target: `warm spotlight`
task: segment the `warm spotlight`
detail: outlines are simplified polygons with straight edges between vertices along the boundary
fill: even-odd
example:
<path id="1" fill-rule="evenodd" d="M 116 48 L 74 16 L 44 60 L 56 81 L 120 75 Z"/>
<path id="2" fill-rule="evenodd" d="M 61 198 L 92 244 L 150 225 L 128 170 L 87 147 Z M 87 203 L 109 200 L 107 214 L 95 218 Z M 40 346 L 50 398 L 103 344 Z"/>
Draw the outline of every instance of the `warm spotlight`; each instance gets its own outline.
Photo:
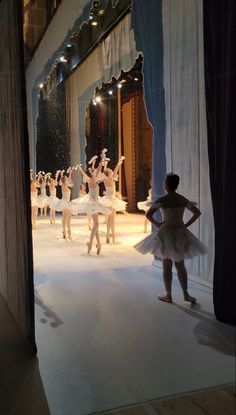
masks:
<path id="1" fill-rule="evenodd" d="M 97 103 L 101 102 L 101 96 L 97 96 L 96 95 L 95 100 Z"/>
<path id="2" fill-rule="evenodd" d="M 98 22 L 94 20 L 91 22 L 92 27 L 93 26 L 97 26 L 98 24 Z"/>
<path id="3" fill-rule="evenodd" d="M 120 90 L 122 87 L 122 83 L 120 81 L 117 85 L 117 86 Z"/>
<path id="4" fill-rule="evenodd" d="M 109 89 L 108 92 L 109 95 L 113 95 L 113 90 L 111 89 Z"/>
<path id="5" fill-rule="evenodd" d="M 41 89 L 45 86 L 44 85 L 43 83 L 40 83 L 39 86 Z"/>

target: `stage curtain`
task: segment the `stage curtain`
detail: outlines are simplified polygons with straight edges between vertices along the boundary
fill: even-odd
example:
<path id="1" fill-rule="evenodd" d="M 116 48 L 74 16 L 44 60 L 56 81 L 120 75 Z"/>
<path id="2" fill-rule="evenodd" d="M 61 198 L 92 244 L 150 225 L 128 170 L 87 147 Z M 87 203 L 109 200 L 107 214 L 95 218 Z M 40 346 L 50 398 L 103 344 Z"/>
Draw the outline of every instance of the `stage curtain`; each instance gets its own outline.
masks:
<path id="1" fill-rule="evenodd" d="M 203 44 L 202 0 L 148 0 L 144 2 L 140 0 L 134 0 L 132 14 L 132 26 L 134 30 L 136 46 L 144 55 L 144 85 L 147 113 L 154 130 L 153 155 L 153 188 L 156 195 L 163 194 L 163 180 L 166 172 L 173 171 L 180 175 L 181 181 L 179 191 L 198 204 L 202 212 L 200 220 L 190 228 L 208 247 L 208 255 L 186 262 L 188 270 L 192 277 L 200 278 L 211 285 L 212 281 L 214 257 L 214 228 L 209 177 L 205 108 Z"/>
<path id="2" fill-rule="evenodd" d="M 236 24 L 236 0 L 208 0 L 203 2 L 204 18 L 204 35 L 205 69 L 206 97 L 210 177 L 213 205 L 215 228 L 215 256 L 213 293 L 215 314 L 218 319 L 228 324 L 236 324 L 236 314 L 235 297 L 236 289 L 235 266 L 235 218 L 236 204 L 235 167 L 236 145 L 236 121 L 235 110 L 236 88 L 236 57 L 235 46 Z"/>
<path id="3" fill-rule="evenodd" d="M 20 2 L 13 0 L 2 0 L 0 4 L 0 25 L 1 29 L 0 46 L 0 69 L 1 73 L 0 84 L 0 157 L 1 163 L 0 186 L 0 232 L 1 236 L 0 243 L 0 291 L 8 306 L 22 333 L 30 342 L 33 351 L 35 352 L 34 327 L 34 305 L 32 248 L 30 200 L 29 167 L 29 148 L 27 128 L 25 86 L 23 55 L 22 14 L 22 6 Z"/>
<path id="4" fill-rule="evenodd" d="M 200 278 L 212 285 L 214 260 L 214 226 L 209 173 L 209 168 L 207 140 L 204 75 L 203 38 L 203 13 L 201 0 L 182 0 L 174 1 L 164 0 L 162 9 L 163 17 L 164 63 L 164 76 L 166 119 L 166 151 L 167 171 L 173 171 L 180 176 L 180 184 L 178 191 L 197 204 L 202 212 L 201 218 L 191 226 L 192 232 L 208 246 L 208 254 L 203 257 L 197 257 L 190 261 L 186 261 L 189 273 Z"/>

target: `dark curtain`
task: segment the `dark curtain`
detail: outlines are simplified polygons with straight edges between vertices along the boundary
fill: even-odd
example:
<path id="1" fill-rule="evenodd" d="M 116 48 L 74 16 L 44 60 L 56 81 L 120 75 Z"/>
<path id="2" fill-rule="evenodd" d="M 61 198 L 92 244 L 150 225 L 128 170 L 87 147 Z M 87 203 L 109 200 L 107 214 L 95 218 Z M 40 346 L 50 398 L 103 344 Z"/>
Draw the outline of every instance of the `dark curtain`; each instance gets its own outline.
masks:
<path id="1" fill-rule="evenodd" d="M 236 200 L 235 195 L 236 191 L 235 178 L 236 136 L 236 117 L 235 113 L 236 93 L 236 48 L 235 44 L 236 34 L 236 0 L 208 0 L 203 2 L 204 21 L 205 81 L 209 156 L 210 176 L 215 228 L 215 249 L 214 282 L 213 291 L 215 314 L 220 321 L 230 324 L 236 324 L 236 314 L 235 295 L 236 291 L 235 264 L 235 237 L 236 233 L 235 224 Z"/>
<path id="2" fill-rule="evenodd" d="M 0 4 L 0 25 L 1 29 L 0 46 L 0 158 L 1 171 L 0 180 L 0 264 L 0 291 L 23 336 L 29 340 L 34 352 L 36 352 L 34 332 L 34 296 L 32 246 L 30 200 L 29 165 L 29 147 L 27 127 L 27 120 L 25 86 L 23 54 L 23 40 L 22 3 L 14 0 L 2 0 Z"/>

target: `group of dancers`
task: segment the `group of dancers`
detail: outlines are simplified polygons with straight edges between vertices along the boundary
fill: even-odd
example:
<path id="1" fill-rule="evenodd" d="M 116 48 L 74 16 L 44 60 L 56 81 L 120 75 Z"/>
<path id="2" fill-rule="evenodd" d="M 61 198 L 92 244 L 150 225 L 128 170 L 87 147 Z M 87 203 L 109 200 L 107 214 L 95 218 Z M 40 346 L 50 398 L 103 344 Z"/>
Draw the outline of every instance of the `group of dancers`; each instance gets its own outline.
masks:
<path id="1" fill-rule="evenodd" d="M 114 244 L 116 236 L 115 225 L 116 212 L 120 211 L 125 212 L 127 204 L 116 190 L 115 182 L 118 178 L 118 173 L 125 156 L 121 156 L 114 170 L 108 168 L 109 159 L 106 157 L 107 149 L 103 149 L 98 166 L 95 168 L 98 156 L 94 156 L 89 162 L 90 167 L 85 172 L 80 163 L 66 171 L 57 171 L 54 179 L 50 173 L 39 172 L 35 180 L 33 174 L 31 170 L 31 194 L 32 216 L 32 228 L 36 229 L 36 221 L 39 207 L 41 212 L 41 217 L 45 216 L 47 207 L 50 209 L 50 222 L 55 224 L 55 212 L 62 212 L 62 230 L 63 238 L 71 238 L 71 219 L 72 215 L 83 214 L 87 214 L 90 233 L 90 237 L 87 246 L 87 251 L 90 255 L 95 237 L 96 243 L 97 255 L 99 255 L 102 247 L 99 234 L 99 223 L 98 216 L 100 213 L 106 216 L 106 242 L 110 244 L 110 239 Z M 73 175 L 76 171 L 80 172 L 84 180 L 87 184 L 88 190 L 87 194 L 85 185 L 81 185 L 78 198 L 71 200 L 71 190 L 73 186 Z M 99 197 L 99 184 L 104 182 L 105 190 L 104 196 Z M 62 199 L 57 198 L 57 186 L 61 187 Z M 46 191 L 47 185 L 51 196 L 47 196 Z M 38 195 L 38 189 L 40 189 L 40 195 Z"/>
<path id="2" fill-rule="evenodd" d="M 57 172 L 54 179 L 50 173 L 46 174 L 39 172 L 35 180 L 31 170 L 31 193 L 32 215 L 32 226 L 34 230 L 39 207 L 43 216 L 48 205 L 50 210 L 50 222 L 55 224 L 55 212 L 62 212 L 62 228 L 63 238 L 71 237 L 71 216 L 82 213 L 88 216 L 90 232 L 90 237 L 87 243 L 87 254 L 91 252 L 93 245 L 94 237 L 96 241 L 96 254 L 100 254 L 102 246 L 100 241 L 98 216 L 100 212 L 106 216 L 106 242 L 110 244 L 110 237 L 115 243 L 115 219 L 117 211 L 126 211 L 126 203 L 116 192 L 115 182 L 118 176 L 119 169 L 124 159 L 123 155 L 119 160 L 114 170 L 108 168 L 109 160 L 106 156 L 107 149 L 103 149 L 97 168 L 95 168 L 97 157 L 96 155 L 89 162 L 90 166 L 85 172 L 80 164 L 67 170 L 66 175 L 63 170 Z M 146 212 L 144 231 L 146 232 L 148 219 L 155 227 L 154 231 L 135 246 L 136 250 L 142 254 L 152 253 L 156 258 L 161 259 L 163 267 L 163 276 L 166 293 L 157 297 L 162 301 L 172 303 L 172 267 L 174 262 L 185 302 L 195 303 L 197 299 L 189 295 L 187 276 L 184 259 L 206 254 L 207 250 L 206 246 L 187 229 L 193 223 L 197 220 L 201 213 L 195 204 L 176 192 L 180 179 L 178 175 L 171 173 L 166 176 L 164 183 L 165 195 L 152 202 L 152 189 L 150 189 L 147 200 L 138 203 L 138 208 Z M 79 171 L 87 184 L 88 190 L 87 194 L 84 184 L 80 186 L 80 190 L 78 199 L 71 200 L 71 189 L 73 185 L 72 173 Z M 192 213 L 192 217 L 184 224 L 183 217 L 186 208 Z M 103 197 L 99 197 L 99 185 L 103 181 L 105 188 L 105 193 Z M 61 186 L 62 198 L 58 199 L 56 195 L 56 189 L 57 185 Z M 156 213 L 160 209 L 163 221 L 156 220 Z M 46 185 L 49 189 L 50 196 L 46 196 Z M 40 188 L 40 194 L 38 197 L 38 188 Z"/>

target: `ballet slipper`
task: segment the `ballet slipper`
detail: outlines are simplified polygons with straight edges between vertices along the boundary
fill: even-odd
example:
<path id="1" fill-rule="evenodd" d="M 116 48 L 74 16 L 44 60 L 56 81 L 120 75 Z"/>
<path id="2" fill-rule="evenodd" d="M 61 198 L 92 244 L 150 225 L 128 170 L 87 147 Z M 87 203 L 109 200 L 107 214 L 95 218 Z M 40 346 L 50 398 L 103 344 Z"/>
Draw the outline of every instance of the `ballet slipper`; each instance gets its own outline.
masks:
<path id="1" fill-rule="evenodd" d="M 92 243 L 91 245 L 88 241 L 87 246 L 87 253 L 90 254 L 92 247 Z"/>
<path id="2" fill-rule="evenodd" d="M 96 245 L 97 249 L 97 255 L 99 255 L 101 251 L 101 245 Z"/>
<path id="3" fill-rule="evenodd" d="M 187 294 L 184 295 L 184 301 L 189 302 L 193 304 L 197 302 L 197 299 L 191 296 L 187 293 Z"/>
<path id="4" fill-rule="evenodd" d="M 158 299 L 161 301 L 169 303 L 172 303 L 172 296 L 167 294 L 166 295 L 160 296 L 158 296 Z"/>

